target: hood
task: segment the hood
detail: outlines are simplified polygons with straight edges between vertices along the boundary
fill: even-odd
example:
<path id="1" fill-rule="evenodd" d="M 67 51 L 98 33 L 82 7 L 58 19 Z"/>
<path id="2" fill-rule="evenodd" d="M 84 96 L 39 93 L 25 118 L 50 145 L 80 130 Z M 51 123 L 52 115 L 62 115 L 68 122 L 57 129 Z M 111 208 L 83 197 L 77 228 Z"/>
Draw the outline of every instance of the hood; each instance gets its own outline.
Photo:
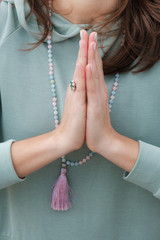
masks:
<path id="1" fill-rule="evenodd" d="M 85 27 L 89 25 L 87 24 L 75 24 L 66 19 L 60 15 L 54 12 L 52 12 L 51 20 L 54 26 L 52 34 L 52 42 L 55 43 L 67 40 L 67 39 L 72 38 L 80 34 L 80 30 Z M 26 21 L 29 15 L 30 11 L 30 7 L 27 1 L 28 0 L 2 0 L 2 1 L 10 3 L 14 5 L 15 9 L 14 13 L 16 14 L 19 22 L 22 27 L 38 41 L 41 37 L 41 35 L 36 35 L 39 34 L 43 31 L 43 27 L 41 25 L 39 30 L 37 22 L 35 15 L 33 13 L 31 17 L 30 17 L 28 21 Z M 117 37 L 114 37 L 108 36 L 104 41 L 103 45 L 105 46 L 104 50 L 107 51 L 112 44 L 116 41 Z M 100 51 L 101 57 L 104 56 L 100 48 Z M 47 38 L 43 41 L 47 43 Z M 90 31 L 92 30 L 87 30 L 88 33 L 92 32 Z M 100 45 L 99 42 L 99 36 L 98 39 L 98 45 Z M 116 27 L 118 26 L 114 26 L 114 28 Z"/>
<path id="2" fill-rule="evenodd" d="M 41 36 L 39 35 L 40 36 L 36 35 L 40 33 L 44 30 L 42 26 L 40 26 L 40 31 L 38 27 L 36 18 L 34 14 L 28 19 L 30 20 L 26 22 L 30 12 L 30 7 L 27 1 L 28 0 L 4 0 L 2 1 L 10 3 L 15 6 L 17 16 L 14 17 L 17 17 L 20 24 L 27 32 L 33 35 L 33 36 L 36 40 L 40 40 Z M 81 28 L 88 24 L 74 24 L 69 21 L 60 15 L 53 12 L 52 13 L 51 20 L 54 25 L 53 34 L 52 39 L 53 43 L 64 41 L 69 38 L 71 38 L 75 36 L 80 33 Z M 47 38 L 43 41 L 47 43 Z"/>

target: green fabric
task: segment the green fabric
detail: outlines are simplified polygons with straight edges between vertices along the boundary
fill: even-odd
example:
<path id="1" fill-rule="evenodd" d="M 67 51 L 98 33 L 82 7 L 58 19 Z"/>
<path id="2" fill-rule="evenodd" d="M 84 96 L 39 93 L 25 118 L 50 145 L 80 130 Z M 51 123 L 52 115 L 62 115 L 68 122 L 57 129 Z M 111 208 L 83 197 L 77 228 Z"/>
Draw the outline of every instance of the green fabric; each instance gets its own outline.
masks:
<path id="1" fill-rule="evenodd" d="M 29 7 L 24 0 L 3 0 L 0 6 L 0 83 L 1 101 L 0 148 L 0 240 L 88 240 L 106 239 L 111 240 L 145 240 L 160 240 L 160 129 L 159 125 L 160 113 L 159 109 L 160 101 L 159 93 L 160 89 L 160 66 L 159 62 L 150 70 L 139 74 L 125 73 L 120 75 L 120 82 L 113 105 L 111 115 L 112 126 L 121 134 L 139 141 L 140 150 L 138 158 L 134 167 L 130 173 L 126 172 L 112 163 L 102 156 L 96 153 L 86 164 L 78 167 L 68 167 L 68 181 L 77 198 L 70 210 L 63 212 L 53 211 L 50 207 L 49 191 L 60 173 L 61 157 L 47 166 L 22 179 L 17 176 L 12 163 L 10 148 L 12 142 L 39 135 L 54 130 L 54 116 L 52 107 L 50 83 L 48 76 L 48 57 L 46 40 L 35 50 L 28 52 L 17 51 L 25 48 L 24 43 L 32 43 L 37 41 L 38 37 L 32 33 L 38 30 L 34 16 L 24 25 L 25 18 L 29 15 Z M 79 33 L 81 25 L 73 24 L 57 14 L 52 14 L 52 20 L 54 24 L 53 40 L 54 70 L 58 99 L 59 117 L 61 121 L 63 112 L 66 90 L 74 72 L 79 46 Z M 67 158 L 78 162 L 90 152 L 85 143 L 82 148 L 67 155 Z M 104 76 L 110 94 L 114 80 L 114 75 Z M 106 39 L 106 43 L 112 43 L 115 39 L 110 37 Z"/>

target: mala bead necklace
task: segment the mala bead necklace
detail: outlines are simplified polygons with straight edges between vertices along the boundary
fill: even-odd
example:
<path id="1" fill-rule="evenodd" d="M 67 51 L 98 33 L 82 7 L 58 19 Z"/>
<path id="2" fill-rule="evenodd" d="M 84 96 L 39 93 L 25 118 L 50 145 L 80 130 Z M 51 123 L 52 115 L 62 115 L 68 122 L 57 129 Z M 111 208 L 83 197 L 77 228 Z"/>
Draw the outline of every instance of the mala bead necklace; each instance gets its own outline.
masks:
<path id="1" fill-rule="evenodd" d="M 74 162 L 68 159 L 66 159 L 65 155 L 61 156 L 62 161 L 62 165 L 60 173 L 60 175 L 57 180 L 52 187 L 50 194 L 50 200 L 51 208 L 54 210 L 63 210 L 61 211 L 68 210 L 72 205 L 72 203 L 74 198 L 74 194 L 69 186 L 66 175 L 68 166 L 75 167 L 77 167 L 84 164 L 91 159 L 95 152 L 91 151 L 90 151 L 88 155 L 86 157 L 79 161 Z M 54 118 L 55 128 L 57 128 L 59 124 L 58 114 L 57 101 L 56 87 L 55 82 L 53 70 L 52 48 L 52 35 L 50 31 L 47 36 L 48 51 L 49 73 L 49 80 L 51 85 L 52 101 L 52 105 L 54 114 Z M 109 111 L 111 112 L 112 105 L 114 101 L 116 92 L 117 90 L 119 79 L 119 75 L 118 72 L 115 76 L 114 82 L 111 94 L 109 101 Z M 77 86 L 75 81 L 70 81 L 70 86 L 72 91 L 76 91 Z M 49 0 L 49 8 L 53 7 L 52 6 L 52 2 L 53 1 Z M 49 16 L 51 16 L 52 12 L 53 11 L 49 10 Z"/>

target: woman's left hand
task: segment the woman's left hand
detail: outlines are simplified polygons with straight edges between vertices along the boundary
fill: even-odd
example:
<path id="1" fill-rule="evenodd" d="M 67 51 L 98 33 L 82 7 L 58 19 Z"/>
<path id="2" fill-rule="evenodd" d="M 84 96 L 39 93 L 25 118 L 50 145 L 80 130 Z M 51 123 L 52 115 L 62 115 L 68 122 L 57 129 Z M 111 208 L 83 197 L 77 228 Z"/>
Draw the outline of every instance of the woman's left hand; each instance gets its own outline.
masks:
<path id="1" fill-rule="evenodd" d="M 99 152 L 99 150 L 105 142 L 106 147 L 111 145 L 115 136 L 116 132 L 112 127 L 111 123 L 110 118 L 108 99 L 108 89 L 104 79 L 103 67 L 101 58 L 99 53 L 98 46 L 96 39 L 97 34 L 96 32 L 92 32 L 89 37 L 88 54 L 88 64 L 86 67 L 86 79 L 87 101 L 87 109 L 86 132 L 86 143 L 89 149 L 95 152 Z"/>
<path id="2" fill-rule="evenodd" d="M 139 145 L 138 141 L 132 139 L 122 135 L 115 131 L 111 124 L 108 100 L 108 89 L 104 79 L 103 67 L 101 58 L 99 52 L 97 43 L 95 40 L 95 32 L 91 33 L 89 38 L 88 53 L 88 64 L 86 67 L 86 83 L 87 105 L 86 133 L 86 143 L 89 149 L 101 155 L 123 169 L 129 172 L 131 171 L 138 157 L 139 151 Z M 96 46 L 94 50 L 95 41 L 96 42 Z"/>

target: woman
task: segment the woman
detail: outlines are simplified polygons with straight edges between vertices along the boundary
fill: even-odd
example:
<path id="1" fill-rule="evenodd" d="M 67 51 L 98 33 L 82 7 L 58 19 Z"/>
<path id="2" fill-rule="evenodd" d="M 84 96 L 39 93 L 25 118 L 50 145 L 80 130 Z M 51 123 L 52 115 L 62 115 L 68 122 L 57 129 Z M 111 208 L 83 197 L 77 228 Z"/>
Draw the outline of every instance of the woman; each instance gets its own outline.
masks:
<path id="1" fill-rule="evenodd" d="M 65 1 L 59 0 L 51 2 L 43 1 L 2 0 L 0 7 L 0 57 L 1 115 L 0 173 L 0 240 L 48 240 L 52 239 L 57 240 L 65 239 L 69 240 L 96 239 L 122 240 L 132 239 L 159 240 L 160 208 L 160 136 L 159 121 L 160 117 L 159 106 L 160 102 L 159 93 L 160 86 L 159 81 L 160 68 L 159 63 L 160 53 L 159 49 L 160 31 L 160 0 L 154 0 L 119 0 L 107 0 Z M 28 51 L 24 51 L 26 43 L 30 44 L 37 43 L 36 47 Z M 104 48 L 100 47 L 102 39 Z"/>

